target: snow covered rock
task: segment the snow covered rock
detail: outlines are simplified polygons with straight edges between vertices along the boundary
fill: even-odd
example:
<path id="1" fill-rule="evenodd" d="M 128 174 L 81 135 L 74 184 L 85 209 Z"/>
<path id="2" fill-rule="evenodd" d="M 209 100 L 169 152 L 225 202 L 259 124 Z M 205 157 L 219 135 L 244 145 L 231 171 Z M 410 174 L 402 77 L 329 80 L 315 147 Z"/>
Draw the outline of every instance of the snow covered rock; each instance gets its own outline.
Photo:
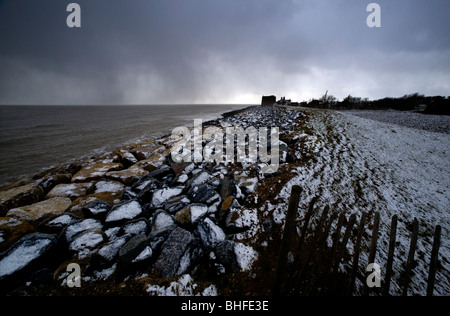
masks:
<path id="1" fill-rule="evenodd" d="M 154 269 L 160 270 L 163 278 L 168 278 L 185 273 L 191 263 L 191 251 L 195 243 L 195 239 L 191 233 L 179 227 L 174 229 L 163 244 L 161 253 L 154 265 Z"/>
<path id="2" fill-rule="evenodd" d="M 127 242 L 125 244 L 120 250 L 118 254 L 118 259 L 119 265 L 121 269 L 125 269 L 129 268 L 132 264 L 143 260 L 152 257 L 147 255 L 150 251 L 147 250 L 147 253 L 143 253 L 149 245 L 148 239 L 147 239 L 146 235 L 142 234 L 133 237 Z M 141 258 L 138 257 L 142 254 Z"/>
<path id="3" fill-rule="evenodd" d="M 156 154 L 159 154 L 165 150 L 165 147 L 161 145 L 151 144 L 147 144 L 149 145 L 143 145 L 132 149 L 131 151 L 138 160 L 145 160 L 149 159 Z M 158 160 L 155 156 L 154 160 L 155 164 Z"/>
<path id="4" fill-rule="evenodd" d="M 109 192 L 113 192 L 117 194 L 116 195 L 120 197 L 122 194 L 125 187 L 122 183 L 115 181 L 100 181 L 95 184 L 95 193 Z"/>
<path id="5" fill-rule="evenodd" d="M 69 184 L 60 184 L 56 186 L 46 195 L 46 199 L 49 199 L 57 197 L 64 197 L 69 198 L 73 201 L 78 198 L 90 194 L 94 189 L 93 183 L 73 183 Z"/>
<path id="6" fill-rule="evenodd" d="M 125 221 L 131 220 L 136 218 L 142 215 L 143 211 L 138 201 L 133 200 L 114 206 L 111 210 L 107 215 L 105 221 L 106 224 L 113 226 L 119 225 Z"/>
<path id="7" fill-rule="evenodd" d="M 93 219 L 86 219 L 84 220 L 80 220 L 72 223 L 67 226 L 63 231 L 60 237 L 58 238 L 62 238 L 64 243 L 69 244 L 73 241 L 75 236 L 79 233 L 88 230 L 96 228 L 102 229 L 102 225 L 100 221 Z"/>
<path id="8" fill-rule="evenodd" d="M 40 186 L 30 184 L 26 185 L 9 189 L 4 191 L 0 191 L 0 216 L 5 216 L 6 212 L 11 209 L 35 203 L 39 201 L 42 196 L 44 191 Z"/>
<path id="9" fill-rule="evenodd" d="M 88 165 L 84 167 L 72 177 L 72 182 L 87 182 L 100 179 L 102 177 L 108 172 L 123 169 L 123 164 L 117 163 L 109 162 L 111 163 L 100 163 Z"/>
<path id="10" fill-rule="evenodd" d="M 183 196 L 175 196 L 167 200 L 164 205 L 164 209 L 169 213 L 173 214 L 178 212 L 184 209 L 189 205 L 190 201 L 186 196 L 182 195 Z"/>
<path id="11" fill-rule="evenodd" d="M 77 218 L 71 214 L 67 213 L 65 213 L 49 221 L 44 225 L 43 229 L 46 232 L 59 234 L 65 227 L 74 222 L 80 219 L 78 218 Z"/>
<path id="12" fill-rule="evenodd" d="M 196 232 L 197 232 L 205 248 L 212 249 L 218 244 L 225 239 L 226 236 L 223 230 L 209 218 L 206 218 L 205 220 L 199 223 L 198 227 Z"/>
<path id="13" fill-rule="evenodd" d="M 7 216 L 15 217 L 21 219 L 31 222 L 36 222 L 46 217 L 59 215 L 63 213 L 68 209 L 72 202 L 69 198 L 60 197 L 56 197 L 51 199 L 42 201 L 34 204 L 13 209 L 8 212 Z"/>
<path id="14" fill-rule="evenodd" d="M 177 187 L 173 188 L 166 188 L 158 190 L 156 190 L 153 194 L 152 200 L 151 203 L 151 207 L 157 209 L 162 208 L 164 207 L 164 203 L 171 198 L 178 195 L 183 191 L 183 187 Z"/>
<path id="15" fill-rule="evenodd" d="M 112 240 L 108 242 L 100 248 L 96 255 L 97 259 L 97 261 L 99 261 L 103 264 L 110 263 L 114 261 L 114 260 L 117 256 L 120 250 L 131 237 L 130 235 L 125 235 L 118 238 Z"/>
<path id="16" fill-rule="evenodd" d="M 122 183 L 127 186 L 131 186 L 132 185 L 140 178 L 148 174 L 149 172 L 135 165 L 133 165 L 133 166 L 127 169 L 118 171 L 112 171 L 105 174 L 106 177 L 116 181 L 118 181 Z"/>
<path id="17" fill-rule="evenodd" d="M 91 256 L 94 249 L 104 242 L 106 238 L 104 234 L 100 228 L 93 228 L 88 230 L 81 232 L 75 236 L 73 240 L 69 246 L 69 250 L 76 253 L 79 259 L 87 258 Z"/>
<path id="18" fill-rule="evenodd" d="M 210 184 L 206 183 L 205 183 L 198 186 L 193 187 L 189 190 L 188 195 L 189 199 L 194 203 L 200 203 L 210 205 L 219 200 L 220 200 L 220 195 L 215 191 L 215 187 Z"/>
<path id="19" fill-rule="evenodd" d="M 129 234 L 133 236 L 136 235 L 145 234 L 145 236 L 148 232 L 150 226 L 148 220 L 144 218 L 140 218 L 138 219 L 132 220 L 128 222 L 123 226 L 122 225 L 121 231 L 125 234 Z"/>
<path id="20" fill-rule="evenodd" d="M 52 249 L 56 244 L 56 238 L 52 235 L 37 233 L 33 233 L 22 238 L 18 241 L 6 252 L 0 255 L 0 280 L 2 280 L 16 275 L 21 272 L 25 273 L 27 271 L 43 262 Z"/>
<path id="21" fill-rule="evenodd" d="M 93 218 L 98 219 L 103 221 L 106 217 L 107 213 L 111 210 L 111 206 L 107 203 L 101 200 L 95 200 L 95 201 L 82 208 L 82 211 L 85 218 Z"/>
<path id="22" fill-rule="evenodd" d="M 6 250 L 14 244 L 18 240 L 22 237 L 30 233 L 35 232 L 35 228 L 26 221 L 10 217 L 0 217 L 0 253 Z"/>
<path id="23" fill-rule="evenodd" d="M 155 170 L 150 173 L 149 176 L 150 176 L 157 179 L 161 179 L 170 174 L 174 174 L 174 172 L 170 166 L 165 164 L 163 164 Z"/>
<path id="24" fill-rule="evenodd" d="M 154 213 L 152 223 L 152 234 L 155 235 L 168 229 L 172 228 L 175 224 L 174 218 L 166 212 L 163 210 L 159 210 Z"/>

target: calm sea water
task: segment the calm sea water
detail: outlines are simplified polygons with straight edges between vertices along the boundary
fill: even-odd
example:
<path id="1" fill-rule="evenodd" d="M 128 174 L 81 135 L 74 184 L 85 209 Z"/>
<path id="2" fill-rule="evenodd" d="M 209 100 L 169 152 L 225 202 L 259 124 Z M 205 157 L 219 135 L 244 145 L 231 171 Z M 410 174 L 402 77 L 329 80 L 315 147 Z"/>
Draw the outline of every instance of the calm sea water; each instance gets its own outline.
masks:
<path id="1" fill-rule="evenodd" d="M 159 137 L 170 133 L 175 126 L 192 126 L 194 119 L 208 120 L 220 117 L 221 113 L 243 108 L 249 105 L 150 105 L 148 106 L 0 106 L 0 184 L 7 183 L 10 179 L 25 176 L 29 176 L 48 168 L 114 149 L 119 146 Z"/>

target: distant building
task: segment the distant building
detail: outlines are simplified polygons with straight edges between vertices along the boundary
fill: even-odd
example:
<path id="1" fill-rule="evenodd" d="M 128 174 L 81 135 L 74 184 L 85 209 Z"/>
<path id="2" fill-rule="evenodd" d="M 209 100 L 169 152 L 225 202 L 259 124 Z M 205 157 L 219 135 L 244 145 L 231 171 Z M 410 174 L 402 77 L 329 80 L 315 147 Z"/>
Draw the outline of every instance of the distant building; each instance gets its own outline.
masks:
<path id="1" fill-rule="evenodd" d="M 262 106 L 269 105 L 274 105 L 276 102 L 276 96 L 274 95 L 270 95 L 272 96 L 264 96 L 263 95 L 261 104 Z"/>
<path id="2" fill-rule="evenodd" d="M 283 97 L 278 101 L 276 102 L 277 104 L 282 105 L 291 105 L 292 102 L 289 98 L 288 100 L 284 97 Z"/>

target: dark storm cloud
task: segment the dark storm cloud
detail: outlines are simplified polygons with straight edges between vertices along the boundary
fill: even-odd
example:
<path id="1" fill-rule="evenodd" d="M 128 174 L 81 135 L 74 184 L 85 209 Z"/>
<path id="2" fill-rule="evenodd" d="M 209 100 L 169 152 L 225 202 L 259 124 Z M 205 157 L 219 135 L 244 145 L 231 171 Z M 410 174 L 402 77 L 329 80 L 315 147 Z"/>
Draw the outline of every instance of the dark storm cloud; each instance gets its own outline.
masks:
<path id="1" fill-rule="evenodd" d="M 423 1 L 419 0 L 401 0 L 377 1 L 382 7 L 382 28 L 372 30 L 366 26 L 366 6 L 373 1 L 353 0 L 300 1 L 290 0 L 186 0 L 74 1 L 81 5 L 82 28 L 72 30 L 66 26 L 66 6 L 70 1 L 52 0 L 34 1 L 16 0 L 0 2 L 0 104 L 65 104 L 189 103 L 196 102 L 258 102 L 259 95 L 268 93 L 285 94 L 298 99 L 317 97 L 327 89 L 339 97 L 350 94 L 372 97 L 395 96 L 418 91 L 429 94 L 445 94 L 450 88 L 450 57 L 449 23 L 446 15 L 450 6 L 446 0 Z"/>

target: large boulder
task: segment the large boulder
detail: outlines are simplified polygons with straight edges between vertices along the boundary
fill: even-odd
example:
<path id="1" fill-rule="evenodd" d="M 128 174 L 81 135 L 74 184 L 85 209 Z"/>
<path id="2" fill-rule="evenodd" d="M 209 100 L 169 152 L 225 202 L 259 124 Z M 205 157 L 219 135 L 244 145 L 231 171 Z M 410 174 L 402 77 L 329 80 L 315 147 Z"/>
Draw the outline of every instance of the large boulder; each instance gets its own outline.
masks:
<path id="1" fill-rule="evenodd" d="M 191 201 L 195 203 L 198 203 L 210 205 L 220 200 L 220 195 L 215 191 L 215 187 L 209 183 L 205 183 L 198 186 L 195 186 L 190 189 L 188 193 L 188 196 Z"/>
<path id="2" fill-rule="evenodd" d="M 151 230 L 153 235 L 155 235 L 172 227 L 176 224 L 173 217 L 163 210 L 158 210 L 153 214 L 152 221 L 152 225 Z"/>
<path id="3" fill-rule="evenodd" d="M 127 201 L 121 204 L 114 206 L 111 210 L 106 216 L 105 223 L 111 226 L 117 226 L 125 222 L 139 217 L 143 215 L 143 211 L 141 206 L 138 201 L 134 200 L 130 200 L 132 201 Z"/>
<path id="4" fill-rule="evenodd" d="M 82 208 L 82 211 L 85 218 L 93 218 L 98 219 L 104 221 L 108 213 L 111 209 L 111 205 L 101 200 L 98 199 L 93 202 L 87 205 Z"/>
<path id="5" fill-rule="evenodd" d="M 67 226 L 65 228 L 61 234 L 59 238 L 62 242 L 68 245 L 73 242 L 74 239 L 76 235 L 82 232 L 87 231 L 93 229 L 100 229 L 104 228 L 100 221 L 93 219 L 87 219 L 83 220 L 79 220 L 71 223 Z"/>
<path id="6" fill-rule="evenodd" d="M 226 236 L 223 230 L 209 218 L 204 218 L 206 219 L 199 223 L 198 227 L 196 232 L 197 232 L 203 245 L 206 249 L 210 250 L 217 246 L 220 242 L 225 240 Z"/>
<path id="7" fill-rule="evenodd" d="M 165 203 L 171 198 L 175 196 L 180 195 L 183 190 L 183 187 L 176 187 L 172 188 L 165 188 L 154 191 L 151 202 L 151 207 L 155 209 L 162 208 L 163 208 Z"/>
<path id="8" fill-rule="evenodd" d="M 46 194 L 57 185 L 63 183 L 69 183 L 71 182 L 72 174 L 68 173 L 64 173 L 66 174 L 55 174 L 47 176 L 37 181 L 44 191 L 44 195 Z"/>
<path id="9" fill-rule="evenodd" d="M 154 265 L 154 268 L 160 271 L 163 278 L 168 278 L 185 273 L 191 264 L 191 253 L 195 244 L 194 236 L 189 232 L 179 227 L 174 229 L 163 244 L 161 253 Z"/>
<path id="10" fill-rule="evenodd" d="M 103 192 L 99 193 L 96 193 L 77 198 L 71 205 L 68 211 L 69 212 L 78 216 L 83 216 L 83 208 L 98 200 L 100 200 L 112 206 L 119 204 L 121 201 L 121 196 L 117 196 L 117 193 L 113 192 Z"/>
<path id="11" fill-rule="evenodd" d="M 118 197 L 119 199 L 123 192 L 125 187 L 122 183 L 115 181 L 100 181 L 95 184 L 95 193 L 111 192 L 116 194 L 117 198 Z"/>
<path id="12" fill-rule="evenodd" d="M 52 249 L 56 244 L 56 238 L 52 235 L 37 233 L 32 233 L 20 239 L 6 252 L 0 255 L 0 280 L 11 278 L 24 273 L 30 272 L 44 261 Z"/>
<path id="13" fill-rule="evenodd" d="M 149 172 L 138 166 L 134 165 L 133 166 L 127 169 L 119 171 L 114 171 L 106 173 L 106 177 L 113 180 L 118 181 L 122 183 L 127 186 L 131 186 L 132 185 L 140 178 L 148 174 L 149 174 Z"/>
<path id="14" fill-rule="evenodd" d="M 121 232 L 122 230 L 123 234 L 127 234 L 133 236 L 142 234 L 146 235 L 149 231 L 150 227 L 150 225 L 147 219 L 145 218 L 137 218 L 139 219 L 132 220 L 128 222 L 123 226 L 121 228 Z"/>
<path id="15" fill-rule="evenodd" d="M 73 201 L 78 198 L 90 194 L 94 189 L 94 183 L 72 183 L 70 184 L 60 184 L 56 186 L 46 195 L 46 199 L 50 199 L 56 197 L 65 197 L 69 198 Z"/>
<path id="16" fill-rule="evenodd" d="M 78 259 L 86 258 L 91 256 L 93 250 L 103 243 L 106 239 L 106 237 L 101 229 L 102 228 L 93 228 L 86 230 L 75 235 L 72 241 L 69 246 L 69 250 L 77 254 Z"/>
<path id="17" fill-rule="evenodd" d="M 188 196 L 181 195 L 183 196 L 175 196 L 167 200 L 164 205 L 164 209 L 169 213 L 173 214 L 178 212 L 184 209 L 189 205 L 190 201 L 187 197 Z"/>
<path id="18" fill-rule="evenodd" d="M 131 237 L 130 235 L 125 235 L 120 237 L 119 237 L 112 240 L 103 245 L 94 256 L 94 261 L 97 261 L 100 265 L 104 265 L 113 263 L 115 258 L 116 258 L 120 250 Z"/>
<path id="19" fill-rule="evenodd" d="M 70 198 L 57 197 L 46 200 L 30 205 L 12 209 L 7 213 L 7 216 L 13 217 L 25 220 L 31 222 L 36 223 L 42 220 L 42 219 L 57 216 L 63 213 L 68 209 L 71 204 Z"/>
<path id="20" fill-rule="evenodd" d="M 153 156 L 155 156 L 154 161 L 158 160 L 155 155 L 160 154 L 165 151 L 165 147 L 161 145 L 153 144 L 146 144 L 133 148 L 131 151 L 138 160 L 148 160 Z"/>
<path id="21" fill-rule="evenodd" d="M 22 237 L 28 234 L 35 232 L 35 228 L 26 221 L 10 217 L 2 217 L 0 220 L 0 253 L 6 250 L 11 247 L 14 243 Z"/>
<path id="22" fill-rule="evenodd" d="M 4 216 L 10 209 L 15 208 L 26 205 L 32 204 L 38 202 L 42 198 L 44 191 L 40 186 L 32 184 L 20 186 L 19 187 L 11 188 L 5 191 L 0 191 L 0 216 Z"/>
<path id="23" fill-rule="evenodd" d="M 123 164 L 118 163 L 109 162 L 111 163 L 99 163 L 88 165 L 84 167 L 72 177 L 72 182 L 87 182 L 100 179 L 108 172 L 113 171 L 117 171 L 123 169 Z"/>
<path id="24" fill-rule="evenodd" d="M 145 234 L 141 234 L 133 237 L 121 248 L 118 254 L 118 261 L 121 269 L 127 269 L 135 263 L 145 260 L 150 259 L 151 255 L 152 255 L 152 251 L 147 238 Z"/>

